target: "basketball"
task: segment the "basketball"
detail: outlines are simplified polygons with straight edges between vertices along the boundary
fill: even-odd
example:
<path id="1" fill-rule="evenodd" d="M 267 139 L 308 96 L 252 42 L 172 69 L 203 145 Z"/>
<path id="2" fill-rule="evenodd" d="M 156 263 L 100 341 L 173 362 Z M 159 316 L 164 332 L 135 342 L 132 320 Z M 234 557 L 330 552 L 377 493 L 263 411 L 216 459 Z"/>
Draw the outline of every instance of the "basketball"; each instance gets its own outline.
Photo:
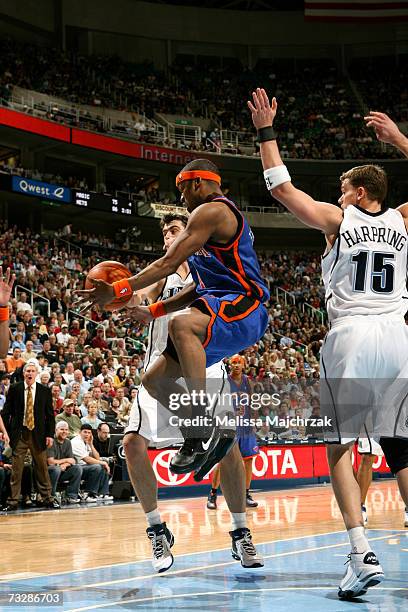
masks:
<path id="1" fill-rule="evenodd" d="M 111 284 L 116 281 L 131 277 L 133 275 L 126 266 L 119 262 L 115 261 L 105 261 L 99 263 L 90 270 L 87 276 L 85 284 L 85 289 L 92 289 L 93 285 L 90 281 L 90 279 L 96 279 L 103 280 Z M 127 296 L 122 298 L 116 298 L 104 307 L 105 310 L 111 310 L 109 311 L 119 310 L 130 300 L 131 296 Z"/>

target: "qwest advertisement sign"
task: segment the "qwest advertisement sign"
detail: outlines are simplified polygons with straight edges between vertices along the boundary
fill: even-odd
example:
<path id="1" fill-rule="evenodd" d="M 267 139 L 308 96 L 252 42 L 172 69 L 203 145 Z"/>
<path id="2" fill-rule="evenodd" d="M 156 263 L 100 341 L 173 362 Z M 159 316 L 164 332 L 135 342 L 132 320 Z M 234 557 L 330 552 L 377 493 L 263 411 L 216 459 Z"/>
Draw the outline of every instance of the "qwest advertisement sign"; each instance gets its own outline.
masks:
<path id="1" fill-rule="evenodd" d="M 67 203 L 71 202 L 71 190 L 67 187 L 55 185 L 31 179 L 16 176 L 12 176 L 12 190 L 23 194 L 42 198 L 55 201 L 67 202 Z"/>
<path id="2" fill-rule="evenodd" d="M 260 447 L 260 452 L 253 462 L 253 480 L 306 479 L 329 476 L 329 470 L 326 457 L 326 450 L 324 445 L 287 445 L 283 446 L 266 446 Z M 189 486 L 200 484 L 211 484 L 211 473 L 205 477 L 201 483 L 195 483 L 192 473 L 176 475 L 169 470 L 170 461 L 177 451 L 176 449 L 168 448 L 160 450 L 149 449 L 148 453 L 160 488 Z M 373 465 L 373 471 L 381 473 L 389 473 L 389 469 L 383 456 Z M 359 464 L 359 458 L 355 453 L 354 462 Z"/>

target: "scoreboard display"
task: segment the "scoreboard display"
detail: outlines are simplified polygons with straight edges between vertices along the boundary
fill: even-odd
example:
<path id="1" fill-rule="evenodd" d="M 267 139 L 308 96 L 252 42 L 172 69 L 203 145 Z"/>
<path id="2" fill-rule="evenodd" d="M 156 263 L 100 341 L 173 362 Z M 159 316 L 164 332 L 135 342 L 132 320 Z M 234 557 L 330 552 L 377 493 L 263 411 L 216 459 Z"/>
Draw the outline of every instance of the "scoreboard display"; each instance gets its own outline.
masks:
<path id="1" fill-rule="evenodd" d="M 121 196 L 112 196 L 104 194 L 92 192 L 86 192 L 72 188 L 72 204 L 86 208 L 89 210 L 97 210 L 103 212 L 129 216 L 136 214 L 136 204 L 125 197 Z"/>

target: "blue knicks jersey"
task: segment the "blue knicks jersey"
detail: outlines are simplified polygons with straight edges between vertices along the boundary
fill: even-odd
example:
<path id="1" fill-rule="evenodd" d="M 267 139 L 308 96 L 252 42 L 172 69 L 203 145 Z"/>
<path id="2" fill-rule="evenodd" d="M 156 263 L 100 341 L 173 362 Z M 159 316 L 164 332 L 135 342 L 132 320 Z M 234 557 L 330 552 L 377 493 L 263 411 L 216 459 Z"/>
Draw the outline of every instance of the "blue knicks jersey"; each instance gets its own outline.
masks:
<path id="1" fill-rule="evenodd" d="M 235 415 L 245 419 L 251 419 L 250 397 L 251 395 L 251 390 L 248 377 L 243 374 L 241 383 L 239 386 L 229 374 L 228 379 L 230 386 L 230 392 L 237 395 L 237 400 L 234 396 L 233 403 Z M 247 435 L 253 431 L 252 426 L 237 425 L 236 432 L 237 436 L 240 437 Z M 242 401 L 239 400 L 240 396 L 242 396 Z"/>
<path id="2" fill-rule="evenodd" d="M 213 200 L 227 205 L 234 213 L 238 222 L 238 227 L 236 233 L 228 243 L 223 244 L 209 241 L 197 252 L 188 258 L 191 273 L 197 286 L 196 290 L 199 295 L 210 294 L 216 297 L 228 294 L 240 294 L 265 303 L 269 298 L 269 291 L 260 274 L 260 269 L 258 261 L 253 245 L 253 235 L 246 220 L 236 207 L 233 202 L 224 197 L 216 195 Z"/>

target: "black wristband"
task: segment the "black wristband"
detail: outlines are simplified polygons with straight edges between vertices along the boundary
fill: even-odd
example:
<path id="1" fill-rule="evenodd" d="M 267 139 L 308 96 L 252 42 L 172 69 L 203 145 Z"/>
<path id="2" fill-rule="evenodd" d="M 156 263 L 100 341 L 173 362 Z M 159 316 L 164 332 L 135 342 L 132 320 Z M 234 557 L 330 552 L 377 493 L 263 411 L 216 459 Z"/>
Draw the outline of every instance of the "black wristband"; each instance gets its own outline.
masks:
<path id="1" fill-rule="evenodd" d="M 258 129 L 257 134 L 258 132 L 258 138 L 257 138 L 259 143 L 264 142 L 275 140 L 277 139 L 277 135 L 273 127 L 272 126 L 269 126 Z"/>

